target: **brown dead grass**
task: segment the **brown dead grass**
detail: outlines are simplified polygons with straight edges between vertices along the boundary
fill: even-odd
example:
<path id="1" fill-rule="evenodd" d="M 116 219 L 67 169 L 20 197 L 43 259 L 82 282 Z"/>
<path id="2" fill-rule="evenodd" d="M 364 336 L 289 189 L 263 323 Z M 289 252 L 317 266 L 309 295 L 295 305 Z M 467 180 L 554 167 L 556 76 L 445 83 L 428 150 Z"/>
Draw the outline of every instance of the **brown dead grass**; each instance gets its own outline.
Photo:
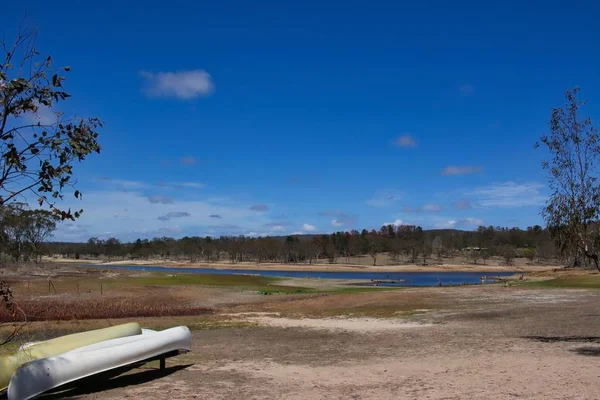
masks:
<path id="1" fill-rule="evenodd" d="M 19 301 L 19 306 L 26 316 L 28 321 L 53 321 L 99 319 L 127 318 L 136 317 L 154 317 L 175 316 L 208 314 L 214 312 L 210 307 L 198 306 L 191 303 L 181 303 L 172 298 L 151 298 L 137 299 L 129 297 L 109 297 L 84 299 L 76 298 L 51 297 L 47 298 L 28 299 Z M 0 322 L 11 322 L 24 319 L 18 315 L 12 315 L 3 308 L 0 312 Z"/>

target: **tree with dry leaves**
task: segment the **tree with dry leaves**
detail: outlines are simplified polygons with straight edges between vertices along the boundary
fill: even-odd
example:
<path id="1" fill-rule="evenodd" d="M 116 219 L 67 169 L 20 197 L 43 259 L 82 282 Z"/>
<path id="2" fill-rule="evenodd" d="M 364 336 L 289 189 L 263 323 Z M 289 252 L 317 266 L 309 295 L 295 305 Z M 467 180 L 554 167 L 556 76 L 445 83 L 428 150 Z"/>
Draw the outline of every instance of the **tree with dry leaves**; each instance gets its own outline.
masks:
<path id="1" fill-rule="evenodd" d="M 71 96 L 63 89 L 64 73 L 70 71 L 69 67 L 54 68 L 51 56 L 44 56 L 35 49 L 37 31 L 20 32 L 11 44 L 1 40 L 0 67 L 0 207 L 15 201 L 35 201 L 41 206 L 47 207 L 61 219 L 76 219 L 82 211 L 62 210 L 57 204 L 66 189 L 72 189 L 75 197 L 79 198 L 81 194 L 75 187 L 72 179 L 74 163 L 83 161 L 90 153 L 99 153 L 98 129 L 103 125 L 98 118 L 68 118 L 62 113 L 58 112 L 56 107 Z"/>
<path id="2" fill-rule="evenodd" d="M 73 169 L 75 163 L 83 161 L 90 154 L 99 153 L 98 130 L 103 125 L 98 118 L 71 118 L 56 110 L 58 105 L 70 97 L 63 87 L 64 74 L 70 71 L 69 67 L 54 67 L 52 58 L 38 52 L 35 47 L 37 30 L 25 31 L 21 30 L 13 42 L 0 41 L 0 213 L 6 216 L 15 203 L 20 202 L 39 205 L 49 210 L 53 219 L 34 211 L 21 213 L 19 217 L 30 220 L 29 229 L 18 233 L 32 236 L 34 245 L 38 246 L 54 228 L 54 220 L 77 219 L 83 210 L 63 209 L 56 204 L 70 188 L 77 199 L 82 194 L 74 188 Z M 18 312 L 18 305 L 7 282 L 0 281 L 0 303 L 15 319 L 15 328 L 5 340 L 0 340 L 0 344 L 10 341 L 24 324 Z"/>
<path id="3" fill-rule="evenodd" d="M 600 271 L 599 259 L 600 241 L 600 227 L 598 223 L 600 219 L 600 170 L 599 166 L 600 156 L 600 133 L 593 127 L 591 119 L 582 117 L 580 108 L 586 103 L 577 99 L 579 87 L 565 92 L 566 104 L 552 110 L 550 121 L 550 132 L 542 137 L 536 147 L 544 146 L 550 154 L 550 159 L 543 162 L 542 167 L 549 172 L 549 183 L 552 193 L 542 213 L 553 237 L 562 254 L 576 260 L 581 256 L 593 262 L 595 267 Z"/>

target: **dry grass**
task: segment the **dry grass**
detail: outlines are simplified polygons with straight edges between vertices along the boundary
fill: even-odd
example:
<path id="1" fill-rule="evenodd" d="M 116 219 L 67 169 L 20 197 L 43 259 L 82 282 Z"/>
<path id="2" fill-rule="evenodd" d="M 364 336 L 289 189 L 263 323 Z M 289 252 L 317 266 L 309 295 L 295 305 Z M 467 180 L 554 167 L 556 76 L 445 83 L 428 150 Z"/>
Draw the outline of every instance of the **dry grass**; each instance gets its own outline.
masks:
<path id="1" fill-rule="evenodd" d="M 146 298 L 142 300 L 129 297 L 113 297 L 82 299 L 77 298 L 50 297 L 24 300 L 19 301 L 19 306 L 27 316 L 28 321 L 52 321 L 123 318 L 140 317 L 153 317 L 176 316 L 208 314 L 214 311 L 210 308 L 187 303 L 182 303 L 172 298 Z M 11 322 L 19 317 L 10 314 L 3 308 L 0 312 L 0 322 Z"/>

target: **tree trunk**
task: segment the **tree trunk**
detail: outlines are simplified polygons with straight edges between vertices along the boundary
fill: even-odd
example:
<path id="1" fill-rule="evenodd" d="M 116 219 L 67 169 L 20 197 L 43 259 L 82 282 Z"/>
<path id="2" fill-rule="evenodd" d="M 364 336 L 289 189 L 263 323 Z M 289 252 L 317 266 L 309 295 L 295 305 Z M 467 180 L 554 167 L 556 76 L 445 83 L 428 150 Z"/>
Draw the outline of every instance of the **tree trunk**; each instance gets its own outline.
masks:
<path id="1" fill-rule="evenodd" d="M 594 265 L 599 272 L 600 272 L 599 257 L 596 253 L 593 254 L 586 252 L 585 255 L 588 259 L 590 259 L 594 261 Z"/>

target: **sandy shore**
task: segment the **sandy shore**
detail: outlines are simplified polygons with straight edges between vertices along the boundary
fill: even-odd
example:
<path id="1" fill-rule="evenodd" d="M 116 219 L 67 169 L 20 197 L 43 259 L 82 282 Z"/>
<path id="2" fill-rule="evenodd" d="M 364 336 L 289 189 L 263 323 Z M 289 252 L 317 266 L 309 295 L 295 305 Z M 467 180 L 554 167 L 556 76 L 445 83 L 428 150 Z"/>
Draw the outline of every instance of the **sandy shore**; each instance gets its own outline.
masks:
<path id="1" fill-rule="evenodd" d="M 161 267 L 226 269 L 241 270 L 249 269 L 254 270 L 311 271 L 350 272 L 491 272 L 538 272 L 556 269 L 556 266 L 525 266 L 521 265 L 511 266 L 460 264 L 437 264 L 424 266 L 416 265 L 398 265 L 372 266 L 345 264 L 305 264 L 251 263 L 229 263 L 225 262 L 215 263 L 195 263 L 166 260 L 129 260 L 105 262 L 98 260 L 47 259 L 46 262 L 69 264 L 84 264 L 95 265 L 99 267 L 104 266 L 131 265 Z"/>
<path id="2" fill-rule="evenodd" d="M 382 400 L 393 399 L 467 399 L 490 400 L 519 399 L 598 399 L 599 318 L 589 318 L 597 312 L 600 297 L 595 290 L 545 290 L 497 287 L 433 288 L 392 292 L 294 298 L 271 296 L 257 303 L 223 309 L 223 317 L 250 321 L 250 326 L 193 331 L 192 352 L 168 360 L 165 371 L 146 366 L 108 381 L 84 386 L 61 397 L 116 400 L 125 398 L 246 400 L 273 399 L 321 400 L 348 399 Z M 376 305 L 401 310 L 408 305 L 420 308 L 419 312 L 397 317 L 383 318 L 352 316 L 318 317 L 317 313 L 340 307 L 351 312 Z M 294 318 L 288 315 L 294 312 L 305 314 Z"/>

